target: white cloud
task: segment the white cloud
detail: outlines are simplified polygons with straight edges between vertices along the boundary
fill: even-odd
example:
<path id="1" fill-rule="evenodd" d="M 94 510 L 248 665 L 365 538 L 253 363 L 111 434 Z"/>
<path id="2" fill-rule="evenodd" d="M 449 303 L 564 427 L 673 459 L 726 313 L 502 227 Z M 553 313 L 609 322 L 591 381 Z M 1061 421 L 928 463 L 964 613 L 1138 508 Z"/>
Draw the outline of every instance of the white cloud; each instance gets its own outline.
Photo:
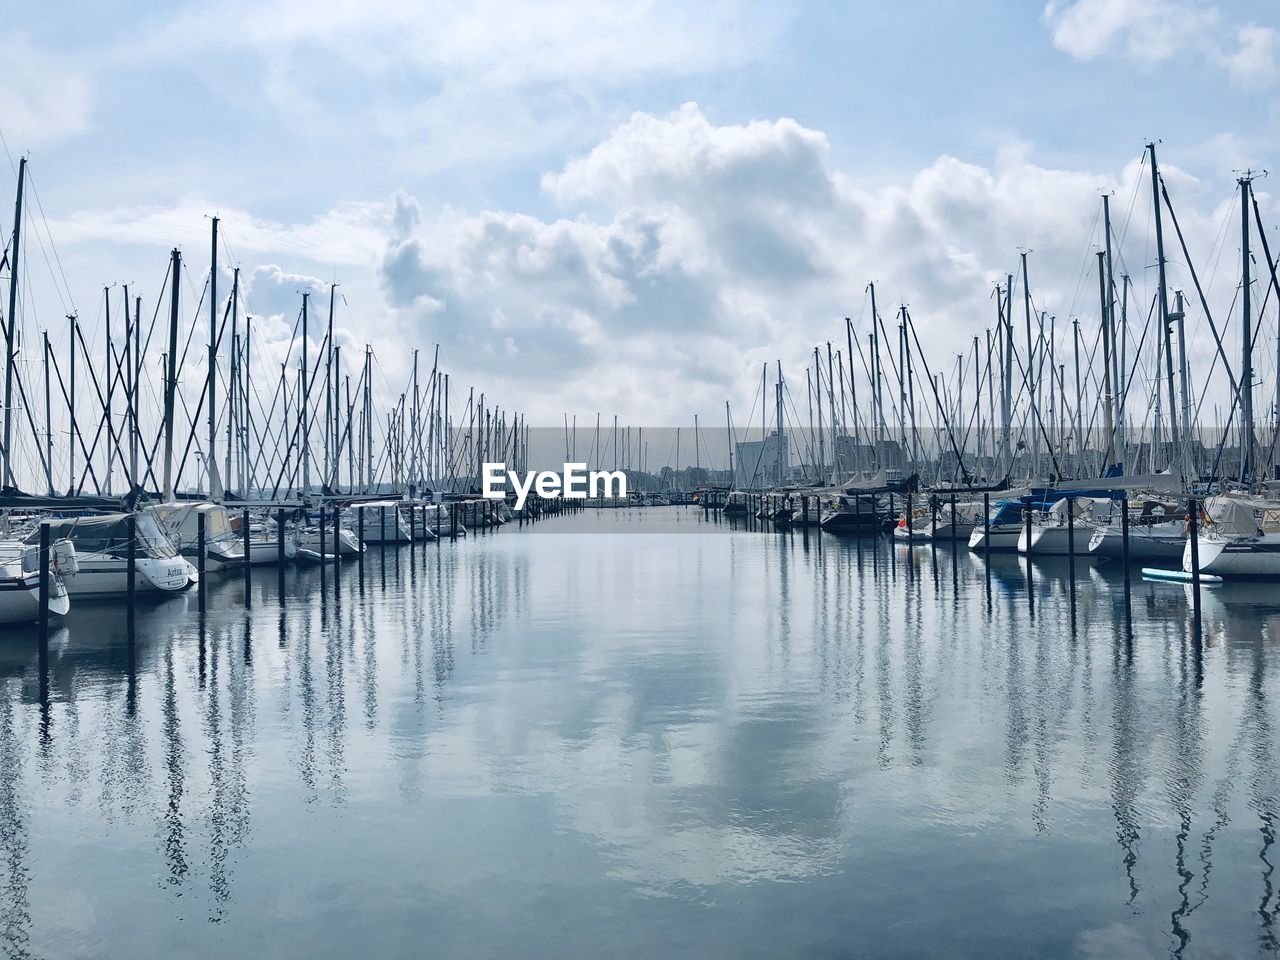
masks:
<path id="1" fill-rule="evenodd" d="M 1119 269 L 1134 275 L 1136 302 L 1148 303 L 1152 288 L 1147 173 L 1137 157 L 1121 171 L 1058 169 L 1038 163 L 1029 144 L 1006 146 L 987 165 L 945 155 L 889 184 L 866 189 L 833 166 L 825 135 L 789 119 L 718 125 L 693 103 L 665 115 L 636 114 L 587 151 L 541 180 L 561 215 L 545 218 L 507 209 L 467 210 L 427 205 L 402 190 L 385 203 L 348 204 L 302 222 L 281 223 L 222 208 L 223 235 L 241 264 L 252 310 L 271 319 L 277 336 L 287 337 L 300 288 L 322 289 L 339 266 L 345 328 L 354 343 L 372 342 L 391 389 L 406 372 L 410 348 L 438 343 L 455 385 L 474 384 L 528 413 L 531 423 L 559 423 L 561 412 L 618 412 L 627 422 L 686 423 L 694 411 L 710 417 L 728 398 L 744 418 L 761 365 L 780 357 L 794 384 L 816 343 L 844 347 L 843 315 L 868 330 L 865 284 L 875 279 L 886 324 L 908 303 L 935 371 L 945 367 L 992 323 L 991 283 L 1018 268 L 1018 247 L 1028 248 L 1035 305 L 1060 317 L 1059 336 L 1067 336 L 1072 315 L 1096 330 L 1096 285 L 1089 279 L 1101 190 L 1113 190 Z M 170 207 L 90 209 L 50 224 L 72 275 L 96 282 L 123 277 L 119 250 L 150 247 L 158 273 L 171 243 L 183 243 L 198 285 L 214 202 L 191 196 Z M 1178 169 L 1165 154 L 1163 165 L 1194 255 L 1206 264 L 1229 207 L 1231 182 L 1208 188 Z M 1229 245 L 1214 277 L 1204 270 L 1211 296 L 1231 297 Z M 1172 282 L 1190 288 L 1171 237 Z"/>
<path id="2" fill-rule="evenodd" d="M 29 37 L 19 34 L 0 35 L 0 49 L 5 50 L 5 67 L 0 73 L 0 103 L 4 104 L 3 130 L 13 150 L 19 144 L 24 147 L 57 140 L 79 133 L 87 128 L 92 100 L 89 85 L 74 63 L 34 44 Z"/>
<path id="3" fill-rule="evenodd" d="M 1280 33 L 1271 28 L 1251 24 L 1240 29 L 1238 33 L 1239 49 L 1226 57 L 1226 65 L 1234 79 L 1242 83 L 1275 84 L 1280 77 Z"/>
<path id="4" fill-rule="evenodd" d="M 1230 24 L 1217 7 L 1192 0 L 1048 0 L 1043 17 L 1050 26 L 1054 45 L 1078 60 L 1088 61 L 1116 51 L 1143 64 L 1160 64 L 1186 53 L 1195 53 L 1224 68 L 1236 82 L 1270 87 L 1280 78 L 1280 35 L 1274 29 L 1250 23 L 1242 26 Z"/>
<path id="5" fill-rule="evenodd" d="M 1043 14 L 1051 27 L 1054 45 L 1079 60 L 1090 60 L 1118 48 L 1134 59 L 1151 63 L 1167 60 L 1186 48 L 1200 43 L 1206 32 L 1219 22 L 1218 10 L 1196 3 L 1177 0 L 1050 0 Z"/>
<path id="6" fill-rule="evenodd" d="M 1145 204 L 1149 188 L 1138 160 L 1115 174 L 1053 169 L 1034 164 L 1025 149 L 1003 152 L 991 168 L 944 155 L 900 184 L 860 190 L 830 165 L 826 137 L 789 119 L 715 126 L 696 105 L 687 104 L 668 116 L 635 115 L 589 152 L 542 178 L 545 191 L 565 209 L 565 217 L 548 221 L 516 213 L 446 211 L 391 242 L 381 268 L 381 280 L 405 330 L 447 344 L 446 354 L 493 359 L 492 376 L 507 380 L 505 394 L 531 397 L 536 414 L 552 419 L 562 409 L 619 409 L 652 422 L 682 422 L 692 410 L 714 410 L 730 395 L 737 405 L 760 363 L 780 355 L 793 374 L 815 342 L 843 340 L 842 315 L 858 316 L 867 280 L 879 281 L 881 311 L 889 323 L 900 302 L 908 301 L 934 362 L 940 366 L 992 323 L 991 282 L 1017 267 L 1017 246 L 1032 248 L 1031 275 L 1036 305 L 1060 315 L 1096 316 L 1096 289 L 1080 283 L 1081 260 L 1089 263 L 1090 228 L 1104 188 Z M 1190 202 L 1181 215 L 1195 249 L 1205 223 Z M 1166 173 L 1175 190 L 1193 191 L 1195 182 L 1171 166 Z M 1141 262 L 1131 268 L 1144 292 L 1148 282 Z M 513 344 L 520 365 L 499 362 Z M 550 371 L 564 384 L 548 385 Z"/>

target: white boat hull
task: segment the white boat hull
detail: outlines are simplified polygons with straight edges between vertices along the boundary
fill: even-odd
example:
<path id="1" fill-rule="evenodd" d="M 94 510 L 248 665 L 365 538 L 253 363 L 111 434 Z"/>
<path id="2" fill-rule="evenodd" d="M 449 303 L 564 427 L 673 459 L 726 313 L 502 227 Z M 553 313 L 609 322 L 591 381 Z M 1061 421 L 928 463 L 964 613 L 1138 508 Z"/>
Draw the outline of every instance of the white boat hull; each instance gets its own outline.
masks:
<path id="1" fill-rule="evenodd" d="M 1176 561 L 1182 557 L 1186 537 L 1182 521 L 1174 521 L 1146 526 L 1130 526 L 1129 537 L 1129 556 L 1132 561 Z M 1089 549 L 1093 555 L 1115 559 L 1123 559 L 1124 553 L 1123 534 L 1119 525 L 1106 525 L 1097 527 L 1090 540 Z"/>
<path id="2" fill-rule="evenodd" d="M 1265 534 L 1259 537 L 1246 540 L 1231 540 L 1205 535 L 1200 536 L 1198 547 L 1200 572 L 1228 578 L 1280 579 L 1280 534 Z M 1188 573 L 1192 571 L 1191 543 L 1189 536 L 1184 544 L 1182 569 Z"/>
<path id="3" fill-rule="evenodd" d="M 39 596 L 39 575 L 29 575 L 19 578 L 7 577 L 0 579 L 0 625 L 22 624 L 35 622 L 40 619 Z M 60 577 L 53 573 L 50 579 L 50 592 L 48 607 L 51 614 L 57 616 L 65 616 L 70 608 L 70 600 L 64 584 Z"/>
<path id="4" fill-rule="evenodd" d="M 81 599 L 120 598 L 128 595 L 127 559 L 88 555 L 77 556 L 79 569 L 65 580 L 70 597 Z M 182 556 L 165 559 L 139 557 L 136 561 L 134 587 L 137 594 L 154 594 L 178 592 L 199 581 L 196 569 Z"/>
<path id="5" fill-rule="evenodd" d="M 1065 525 L 1032 525 L 1029 540 L 1026 527 L 1022 528 L 1017 544 L 1018 553 L 1039 556 L 1067 556 L 1073 553 L 1078 557 L 1089 557 L 1089 541 L 1093 533 L 1093 526 L 1081 520 L 1075 524 L 1073 530 Z"/>
<path id="6" fill-rule="evenodd" d="M 303 532 L 298 538 L 297 547 L 301 549 L 306 549 L 318 554 L 322 552 L 326 553 L 333 552 L 334 546 L 334 530 L 330 527 L 325 530 L 325 542 L 323 552 L 321 548 L 320 536 L 318 528 Z M 342 526 L 338 532 L 338 552 L 341 557 L 356 556 L 363 552 L 364 547 L 354 533 Z"/>
<path id="7" fill-rule="evenodd" d="M 988 536 L 990 540 L 990 552 L 1014 552 L 1018 550 L 1020 538 L 1026 527 L 1020 525 L 1016 526 L 1010 525 L 993 526 L 988 529 L 982 525 L 975 525 L 969 539 L 969 549 L 979 552 L 983 552 L 988 548 L 985 542 Z"/>

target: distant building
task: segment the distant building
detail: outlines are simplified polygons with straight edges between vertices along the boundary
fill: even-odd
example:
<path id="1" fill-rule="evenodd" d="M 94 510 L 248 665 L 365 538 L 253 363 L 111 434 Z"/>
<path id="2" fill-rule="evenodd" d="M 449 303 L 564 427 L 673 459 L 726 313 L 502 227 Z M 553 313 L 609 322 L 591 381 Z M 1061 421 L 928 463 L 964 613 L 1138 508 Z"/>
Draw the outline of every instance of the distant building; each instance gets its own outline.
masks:
<path id="1" fill-rule="evenodd" d="M 739 489 L 760 489 L 785 485 L 791 482 L 789 439 L 785 434 L 780 437 L 775 431 L 762 441 L 748 441 L 735 444 L 734 486 Z"/>

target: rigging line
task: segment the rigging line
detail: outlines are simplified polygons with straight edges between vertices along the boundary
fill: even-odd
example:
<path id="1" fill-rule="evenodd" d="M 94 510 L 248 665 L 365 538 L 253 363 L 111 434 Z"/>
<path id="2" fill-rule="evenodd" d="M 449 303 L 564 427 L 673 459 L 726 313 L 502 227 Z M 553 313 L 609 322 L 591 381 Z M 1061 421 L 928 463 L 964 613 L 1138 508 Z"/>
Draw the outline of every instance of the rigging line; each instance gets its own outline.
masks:
<path id="1" fill-rule="evenodd" d="M 36 203 L 49 243 L 54 255 L 54 259 L 58 267 L 58 271 L 67 294 L 67 299 L 71 304 L 73 311 L 76 307 L 73 294 L 62 263 L 60 257 L 56 243 L 53 238 L 37 187 L 29 164 L 27 172 L 27 180 Z"/>

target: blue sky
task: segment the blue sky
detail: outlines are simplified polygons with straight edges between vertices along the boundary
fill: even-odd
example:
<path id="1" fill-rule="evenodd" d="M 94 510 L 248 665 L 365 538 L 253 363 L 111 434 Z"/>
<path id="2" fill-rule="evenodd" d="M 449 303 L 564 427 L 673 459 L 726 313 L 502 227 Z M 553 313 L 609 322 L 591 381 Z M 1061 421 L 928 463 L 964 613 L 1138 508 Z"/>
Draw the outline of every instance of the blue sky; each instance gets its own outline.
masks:
<path id="1" fill-rule="evenodd" d="M 843 337 L 841 315 L 859 316 L 868 279 L 883 283 L 882 313 L 907 301 L 944 356 L 990 325 L 989 282 L 1015 266 L 1019 246 L 1031 247 L 1038 304 L 1095 323 L 1080 267 L 1098 236 L 1092 225 L 1103 188 L 1138 212 L 1127 241 L 1141 294 L 1150 288 L 1139 162 L 1145 140 L 1157 137 L 1193 245 L 1222 265 L 1218 289 L 1229 299 L 1234 247 L 1219 238 L 1239 166 L 1265 167 L 1275 152 L 1280 88 L 1280 13 L 1272 5 L 1186 0 L 859 4 L 477 3 L 464 14 L 445 4 L 267 0 L 255 3 L 28 6 L 0 32 L 15 64 L 0 81 L 0 124 L 11 154 L 26 150 L 75 306 L 91 325 L 102 285 L 130 280 L 154 297 L 170 245 L 186 249 L 194 273 L 207 269 L 207 214 L 217 213 L 257 314 L 288 318 L 299 284 L 342 281 L 344 338 L 377 349 L 391 383 L 405 373 L 405 343 L 439 344 L 457 383 L 475 383 L 554 424 L 564 410 L 670 424 L 749 400 L 759 363 L 779 356 L 796 377 L 814 343 Z M 54 282 L 32 268 L 27 330 L 60 318 Z"/>

